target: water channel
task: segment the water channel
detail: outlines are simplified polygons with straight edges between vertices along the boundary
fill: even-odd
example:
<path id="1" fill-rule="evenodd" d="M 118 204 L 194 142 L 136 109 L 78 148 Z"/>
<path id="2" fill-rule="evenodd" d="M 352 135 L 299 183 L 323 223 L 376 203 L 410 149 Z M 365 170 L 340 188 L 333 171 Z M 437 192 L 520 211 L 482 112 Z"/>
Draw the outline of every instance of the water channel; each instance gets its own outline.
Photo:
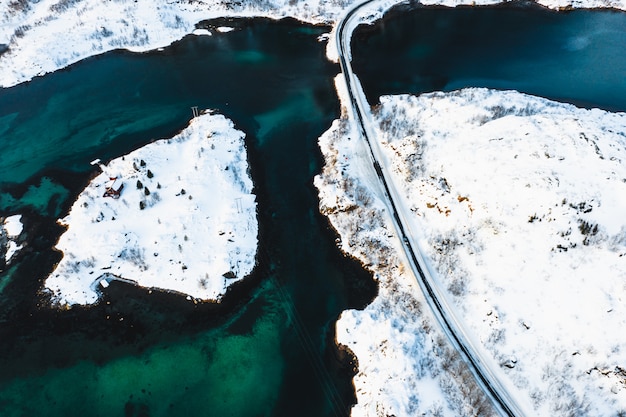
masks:
<path id="1" fill-rule="evenodd" d="M 626 111 L 626 13 L 617 11 L 579 10 L 557 12 L 529 3 L 509 3 L 498 7 L 461 7 L 455 8 L 403 6 L 392 9 L 378 25 L 358 27 L 353 36 L 353 70 L 359 77 L 370 103 L 375 104 L 381 95 L 404 93 L 417 94 L 432 91 L 448 91 L 466 87 L 485 87 L 499 89 L 511 89 L 585 107 L 597 107 L 614 111 Z"/>

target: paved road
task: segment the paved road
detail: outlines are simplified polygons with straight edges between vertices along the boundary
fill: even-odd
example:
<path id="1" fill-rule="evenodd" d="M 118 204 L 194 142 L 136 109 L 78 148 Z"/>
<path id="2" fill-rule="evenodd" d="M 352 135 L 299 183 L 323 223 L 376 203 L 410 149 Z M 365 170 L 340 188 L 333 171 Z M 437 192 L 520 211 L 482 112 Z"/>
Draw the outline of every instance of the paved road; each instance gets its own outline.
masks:
<path id="1" fill-rule="evenodd" d="M 413 234 L 402 205 L 398 204 L 399 194 L 386 172 L 383 157 L 371 123 L 371 114 L 359 82 L 352 70 L 350 62 L 350 41 L 353 28 L 359 17 L 359 13 L 363 8 L 376 2 L 378 0 L 368 0 L 352 8 L 337 26 L 336 40 L 342 72 L 347 86 L 349 97 L 349 105 L 357 123 L 362 137 L 367 142 L 372 163 L 387 197 L 387 207 L 393 215 L 394 227 L 401 238 L 409 263 L 429 305 L 447 337 L 468 365 L 478 384 L 489 398 L 500 415 L 508 417 L 519 417 L 527 415 L 499 379 L 496 368 L 490 359 L 483 356 L 479 344 L 475 342 L 458 315 L 453 305 L 449 302 L 445 291 L 434 277 L 418 246 L 412 237 L 418 234 Z"/>

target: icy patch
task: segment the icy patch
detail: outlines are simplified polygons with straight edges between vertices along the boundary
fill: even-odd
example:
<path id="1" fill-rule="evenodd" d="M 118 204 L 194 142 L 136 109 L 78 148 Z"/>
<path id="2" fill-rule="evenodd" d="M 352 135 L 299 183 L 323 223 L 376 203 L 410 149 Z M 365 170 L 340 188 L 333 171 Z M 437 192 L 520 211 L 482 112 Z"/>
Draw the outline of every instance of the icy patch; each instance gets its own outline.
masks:
<path id="1" fill-rule="evenodd" d="M 256 204 L 249 175 L 243 133 L 234 129 L 232 122 L 220 115 L 205 114 L 191 121 L 190 126 L 173 138 L 160 140 L 110 162 L 79 196 L 68 216 L 60 221 L 69 228 L 60 238 L 56 248 L 64 253 L 63 259 L 45 282 L 59 304 L 88 304 L 98 300 L 98 284 L 103 287 L 102 280 L 122 279 L 144 286 L 176 291 L 201 299 L 219 300 L 230 284 L 248 276 L 255 264 L 258 225 L 256 217 Z"/>

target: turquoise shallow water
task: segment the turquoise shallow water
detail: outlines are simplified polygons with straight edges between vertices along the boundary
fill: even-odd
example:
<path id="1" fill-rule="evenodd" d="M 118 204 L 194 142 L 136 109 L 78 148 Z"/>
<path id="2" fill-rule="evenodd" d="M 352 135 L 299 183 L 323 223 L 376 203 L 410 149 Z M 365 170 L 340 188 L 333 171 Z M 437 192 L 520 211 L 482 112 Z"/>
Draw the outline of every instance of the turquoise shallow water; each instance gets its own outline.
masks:
<path id="1" fill-rule="evenodd" d="M 333 233 L 317 210 L 317 197 L 311 181 L 323 163 L 315 141 L 340 113 L 332 79 L 339 69 L 324 59 L 324 45 L 315 39 L 329 28 L 304 26 L 291 21 L 274 22 L 262 20 L 236 21 L 237 31 L 211 37 L 189 37 L 163 51 L 146 54 L 115 52 L 87 60 L 64 70 L 0 92 L 1 141 L 4 151 L 0 156 L 0 214 L 25 210 L 29 233 L 37 236 L 16 266 L 0 275 L 0 416 L 46 415 L 135 416 L 213 415 L 218 416 L 304 416 L 347 415 L 354 396 L 349 363 L 341 360 L 333 339 L 334 323 L 341 310 L 364 305 L 375 293 L 374 281 L 355 262 L 343 258 L 335 246 Z M 65 211 L 92 171 L 89 160 L 119 156 L 156 138 L 171 136 L 187 124 L 192 114 L 190 106 L 216 109 L 232 119 L 246 134 L 252 174 L 258 196 L 261 244 L 258 269 L 249 280 L 235 288 L 221 306 L 192 304 L 179 295 L 153 293 L 119 284 L 112 285 L 101 303 L 93 308 L 53 311 L 39 305 L 39 281 L 59 257 L 49 249 L 60 232 L 53 220 Z"/>
<path id="2" fill-rule="evenodd" d="M 284 315 L 278 308 L 263 311 L 248 333 L 230 334 L 219 328 L 180 338 L 174 341 L 154 345 L 137 354 L 120 356 L 99 364 L 87 359 L 62 367 L 45 367 L 36 375 L 14 379 L 3 386 L 0 403 L 3 416 L 51 415 L 83 415 L 88 416 L 143 415 L 157 416 L 174 415 L 230 415 L 237 416 L 272 415 L 282 385 L 285 362 L 281 350 Z M 258 296 L 267 296 L 273 289 L 264 287 Z M 79 339 L 66 348 L 71 349 Z"/>

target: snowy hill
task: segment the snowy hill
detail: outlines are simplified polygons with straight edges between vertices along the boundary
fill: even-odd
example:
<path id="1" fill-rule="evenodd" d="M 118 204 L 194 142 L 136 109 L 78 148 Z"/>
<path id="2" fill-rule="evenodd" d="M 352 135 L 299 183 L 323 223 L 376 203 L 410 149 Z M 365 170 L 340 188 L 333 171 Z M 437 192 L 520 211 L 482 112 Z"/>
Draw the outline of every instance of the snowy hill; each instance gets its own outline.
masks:
<path id="1" fill-rule="evenodd" d="M 626 411 L 626 340 L 620 330 L 626 325 L 626 218 L 626 114 L 579 108 L 513 92 L 499 92 L 483 89 L 468 89 L 457 92 L 383 98 L 374 115 L 379 125 L 378 137 L 385 150 L 391 173 L 420 235 L 416 237 L 464 319 L 522 401 L 528 404 L 536 416 L 582 415 L 607 416 Z M 374 415 L 371 404 L 378 404 L 396 415 L 415 415 L 396 393 L 440 377 L 425 364 L 442 359 L 428 350 L 438 343 L 426 324 L 407 312 L 407 288 L 414 285 L 395 258 L 369 250 L 373 245 L 394 248 L 386 213 L 382 213 L 371 174 L 363 175 L 366 158 L 341 157 L 359 154 L 354 142 L 335 128 L 320 141 L 327 161 L 339 160 L 337 170 L 328 165 L 316 182 L 322 197 L 321 206 L 342 236 L 342 249 L 360 258 L 376 272 L 382 289 L 378 299 L 362 312 L 345 311 L 338 324 L 338 342 L 347 344 L 365 365 L 355 380 L 359 402 L 353 415 Z M 444 393 L 447 383 L 438 383 Z M 419 296 L 412 304 L 421 305 Z"/>
<path id="2" fill-rule="evenodd" d="M 54 293 L 54 300 L 60 304 L 87 304 L 97 300 L 99 287 L 106 287 L 110 280 L 119 278 L 135 282 L 139 285 L 181 292 L 195 298 L 219 300 L 230 284 L 247 276 L 255 265 L 258 225 L 256 217 L 256 204 L 249 175 L 243 133 L 233 128 L 233 123 L 221 115 L 205 114 L 192 120 L 189 127 L 173 138 L 160 140 L 110 162 L 79 196 L 67 217 L 60 221 L 68 227 L 56 246 L 65 255 L 44 284 Z M 116 184 L 124 185 L 118 198 L 103 196 L 112 178 L 117 178 Z"/>

